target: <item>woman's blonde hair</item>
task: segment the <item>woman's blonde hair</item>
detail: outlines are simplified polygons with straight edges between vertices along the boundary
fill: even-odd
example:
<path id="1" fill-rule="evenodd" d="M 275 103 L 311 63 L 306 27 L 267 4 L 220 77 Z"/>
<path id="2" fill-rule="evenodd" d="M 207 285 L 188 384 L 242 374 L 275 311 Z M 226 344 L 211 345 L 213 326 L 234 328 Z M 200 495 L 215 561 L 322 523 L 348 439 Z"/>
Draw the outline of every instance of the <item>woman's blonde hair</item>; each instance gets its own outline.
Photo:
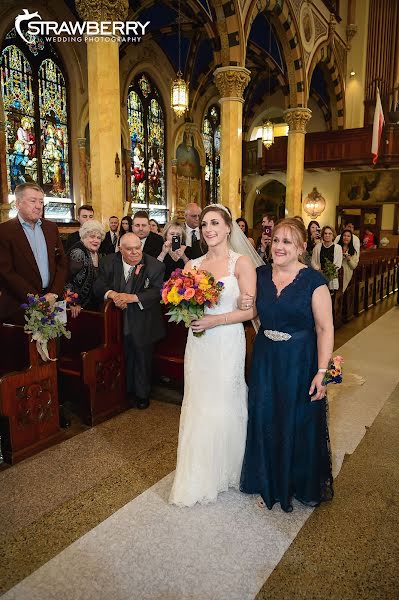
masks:
<path id="1" fill-rule="evenodd" d="M 164 227 L 162 234 L 163 239 L 166 240 L 167 238 L 167 234 L 170 228 L 173 227 L 178 227 L 181 231 L 181 243 L 184 245 L 186 241 L 186 233 L 185 229 L 183 225 L 177 221 L 169 221 Z"/>
<path id="2" fill-rule="evenodd" d="M 307 233 L 306 229 L 304 225 L 299 219 L 295 218 L 286 218 L 279 221 L 275 226 L 273 230 L 273 237 L 278 230 L 285 228 L 289 229 L 292 236 L 295 247 L 303 250 L 307 240 Z"/>

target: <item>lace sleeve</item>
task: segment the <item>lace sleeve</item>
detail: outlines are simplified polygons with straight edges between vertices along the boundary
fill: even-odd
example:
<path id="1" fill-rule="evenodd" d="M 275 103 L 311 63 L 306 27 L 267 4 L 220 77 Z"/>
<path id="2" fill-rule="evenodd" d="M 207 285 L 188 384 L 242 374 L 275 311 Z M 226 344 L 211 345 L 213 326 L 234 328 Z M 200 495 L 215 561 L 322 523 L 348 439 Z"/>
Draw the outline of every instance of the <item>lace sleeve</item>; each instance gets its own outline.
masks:
<path id="1" fill-rule="evenodd" d="M 72 276 L 79 272 L 82 268 L 85 262 L 85 254 L 83 250 L 79 248 L 74 248 L 69 255 L 69 271 Z"/>

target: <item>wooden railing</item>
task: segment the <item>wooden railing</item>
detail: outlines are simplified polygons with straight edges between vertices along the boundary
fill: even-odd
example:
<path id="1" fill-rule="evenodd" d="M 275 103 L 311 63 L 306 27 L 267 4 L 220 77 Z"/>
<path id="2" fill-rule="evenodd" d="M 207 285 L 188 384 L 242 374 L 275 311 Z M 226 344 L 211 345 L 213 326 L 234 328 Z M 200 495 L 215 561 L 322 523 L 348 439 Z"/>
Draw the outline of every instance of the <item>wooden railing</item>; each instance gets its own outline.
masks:
<path id="1" fill-rule="evenodd" d="M 354 167 L 358 166 L 371 165 L 371 153 L 372 127 L 349 129 L 326 132 L 307 133 L 305 139 L 305 169 L 320 168 Z M 287 167 L 287 137 L 278 137 L 268 151 L 262 145 L 262 157 L 258 159 L 258 141 L 243 142 L 243 169 L 244 175 L 255 174 L 264 174 L 269 171 L 284 171 Z M 390 124 L 385 126 L 380 144 L 380 155 L 377 165 L 381 167 L 399 166 L 399 125 Z"/>

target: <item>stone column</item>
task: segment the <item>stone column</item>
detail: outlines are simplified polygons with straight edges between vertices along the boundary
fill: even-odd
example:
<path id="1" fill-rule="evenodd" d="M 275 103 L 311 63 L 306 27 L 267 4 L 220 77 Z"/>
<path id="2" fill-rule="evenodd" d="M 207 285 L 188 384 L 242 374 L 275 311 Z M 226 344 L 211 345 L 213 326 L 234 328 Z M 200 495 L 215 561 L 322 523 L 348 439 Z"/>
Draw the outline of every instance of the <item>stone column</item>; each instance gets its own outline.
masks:
<path id="1" fill-rule="evenodd" d="M 170 218 L 178 218 L 177 210 L 178 198 L 178 193 L 177 170 L 177 159 L 172 159 L 171 163 L 172 167 L 171 169 L 172 173 L 171 190 L 171 197 L 169 200 L 168 204 L 170 208 Z M 184 213 L 183 218 L 184 220 Z"/>
<path id="2" fill-rule="evenodd" d="M 119 214 L 122 203 L 122 177 L 115 175 L 115 154 L 121 155 L 120 92 L 119 65 L 119 43 L 117 38 L 108 36 L 97 36 L 87 41 L 89 111 L 91 147 L 90 151 L 92 202 L 96 218 L 106 223 L 110 215 Z M 126 21 L 128 13 L 128 0 L 115 0 L 111 2 L 104 0 L 76 0 L 75 4 L 81 18 L 86 21 Z"/>
<path id="3" fill-rule="evenodd" d="M 286 210 L 287 216 L 291 217 L 302 214 L 302 208 L 301 204 L 302 196 L 302 189 L 304 170 L 304 159 L 305 139 L 306 125 L 311 117 L 312 113 L 310 109 L 297 107 L 285 111 L 284 116 L 285 122 L 289 125 L 287 155 L 287 171 L 286 176 L 287 180 L 286 193 Z"/>
<path id="4" fill-rule="evenodd" d="M 6 140 L 6 128 L 4 112 L 3 112 L 1 104 L 0 109 L 0 203 L 0 223 L 9 219 L 9 211 L 11 207 L 8 200 L 8 189 L 7 172 L 6 153 L 7 149 Z M 1 92 L 0 94 L 0 104 L 1 102 Z"/>
<path id="5" fill-rule="evenodd" d="M 78 138 L 77 141 L 78 146 L 79 162 L 79 189 L 80 205 L 88 204 L 87 175 L 87 167 L 86 163 L 87 159 L 86 152 L 86 138 Z"/>
<path id="6" fill-rule="evenodd" d="M 221 167 L 220 185 L 221 189 L 221 202 L 230 208 L 234 219 L 239 217 L 241 213 L 241 197 L 240 182 L 242 175 L 242 131 L 243 93 L 250 80 L 250 71 L 242 67 L 229 66 L 217 68 L 214 73 L 214 80 L 221 97 L 219 101 L 221 106 L 221 147 L 220 151 Z"/>

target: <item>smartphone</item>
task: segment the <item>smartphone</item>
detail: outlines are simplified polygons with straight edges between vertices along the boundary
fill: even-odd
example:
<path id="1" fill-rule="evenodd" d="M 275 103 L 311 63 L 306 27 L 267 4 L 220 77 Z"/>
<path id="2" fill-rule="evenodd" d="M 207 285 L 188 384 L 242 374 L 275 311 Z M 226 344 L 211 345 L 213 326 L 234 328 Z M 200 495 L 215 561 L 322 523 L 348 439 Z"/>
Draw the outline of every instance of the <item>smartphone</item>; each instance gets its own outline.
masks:
<path id="1" fill-rule="evenodd" d="M 271 237 L 272 233 L 273 227 L 269 225 L 265 225 L 264 227 L 263 225 L 263 233 L 268 236 Z"/>
<path id="2" fill-rule="evenodd" d="M 321 234 L 321 228 L 319 227 L 317 227 L 316 232 L 316 237 L 319 238 L 320 238 Z"/>
<path id="3" fill-rule="evenodd" d="M 173 252 L 174 251 L 178 250 L 181 246 L 180 236 L 175 235 L 173 236 L 172 237 L 172 244 L 171 248 Z"/>

